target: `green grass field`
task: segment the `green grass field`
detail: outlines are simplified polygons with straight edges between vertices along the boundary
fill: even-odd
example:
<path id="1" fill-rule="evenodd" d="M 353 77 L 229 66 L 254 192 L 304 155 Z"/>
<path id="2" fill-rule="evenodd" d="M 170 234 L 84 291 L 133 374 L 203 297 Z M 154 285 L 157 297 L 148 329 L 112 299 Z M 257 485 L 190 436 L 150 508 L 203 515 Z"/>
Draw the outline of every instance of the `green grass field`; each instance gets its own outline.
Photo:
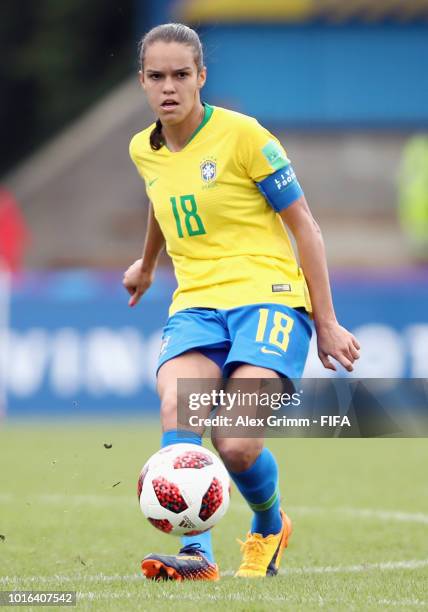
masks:
<path id="1" fill-rule="evenodd" d="M 423 439 L 331 440 L 294 439 L 269 441 L 280 462 L 284 506 L 294 521 L 294 535 L 284 556 L 281 575 L 273 579 L 239 580 L 232 577 L 241 557 L 236 539 L 244 537 L 251 516 L 235 488 L 229 513 L 213 532 L 216 556 L 224 576 L 219 583 L 153 583 L 142 578 L 139 567 L 141 558 L 150 551 L 176 552 L 179 541 L 152 528 L 140 513 L 136 497 L 136 482 L 141 465 L 158 447 L 158 427 L 141 423 L 124 424 L 6 425 L 0 431 L 0 532 L 6 539 L 0 538 L 0 590 L 78 590 L 77 610 L 155 610 L 224 609 L 240 611 L 261 610 L 406 610 L 428 607 L 428 486 L 427 482 L 428 444 Z M 105 450 L 104 442 L 114 446 Z"/>

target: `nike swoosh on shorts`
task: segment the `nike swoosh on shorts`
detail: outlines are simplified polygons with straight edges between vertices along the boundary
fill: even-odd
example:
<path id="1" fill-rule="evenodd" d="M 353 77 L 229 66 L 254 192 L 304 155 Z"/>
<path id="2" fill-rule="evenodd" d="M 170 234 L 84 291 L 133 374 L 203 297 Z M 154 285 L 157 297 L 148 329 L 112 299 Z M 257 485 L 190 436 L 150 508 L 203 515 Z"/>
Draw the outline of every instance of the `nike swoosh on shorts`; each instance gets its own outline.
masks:
<path id="1" fill-rule="evenodd" d="M 268 354 L 273 354 L 279 356 L 283 356 L 278 351 L 270 350 L 263 346 L 261 349 L 261 352 Z"/>

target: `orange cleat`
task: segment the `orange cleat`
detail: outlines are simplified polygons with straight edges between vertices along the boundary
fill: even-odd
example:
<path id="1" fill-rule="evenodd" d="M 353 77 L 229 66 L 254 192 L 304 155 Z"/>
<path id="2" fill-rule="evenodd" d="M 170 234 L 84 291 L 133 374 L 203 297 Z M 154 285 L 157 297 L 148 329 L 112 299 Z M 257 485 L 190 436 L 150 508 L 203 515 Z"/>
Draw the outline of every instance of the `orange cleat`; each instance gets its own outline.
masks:
<path id="1" fill-rule="evenodd" d="M 182 548 L 177 555 L 167 555 L 151 554 L 146 556 L 141 563 L 142 571 L 146 578 L 159 581 L 166 580 L 184 581 L 185 580 L 197 580 L 216 581 L 220 578 L 218 566 L 212 563 L 198 550 L 200 544 L 192 544 Z"/>

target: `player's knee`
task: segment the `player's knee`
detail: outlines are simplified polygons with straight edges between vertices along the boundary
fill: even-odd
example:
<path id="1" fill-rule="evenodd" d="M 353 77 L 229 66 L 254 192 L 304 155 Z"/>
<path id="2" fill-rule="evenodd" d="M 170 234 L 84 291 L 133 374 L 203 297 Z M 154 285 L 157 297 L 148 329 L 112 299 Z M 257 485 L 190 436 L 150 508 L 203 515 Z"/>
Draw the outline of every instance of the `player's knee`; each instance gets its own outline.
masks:
<path id="1" fill-rule="evenodd" d="M 213 439 L 213 444 L 217 450 L 228 470 L 232 472 L 241 472 L 250 468 L 260 453 L 263 446 L 256 439 L 243 440 L 229 439 L 225 438 L 223 439 Z"/>
<path id="2" fill-rule="evenodd" d="M 164 394 L 161 400 L 161 416 L 162 424 L 164 431 L 176 428 L 177 426 L 177 395 L 175 390 L 173 390 Z"/>

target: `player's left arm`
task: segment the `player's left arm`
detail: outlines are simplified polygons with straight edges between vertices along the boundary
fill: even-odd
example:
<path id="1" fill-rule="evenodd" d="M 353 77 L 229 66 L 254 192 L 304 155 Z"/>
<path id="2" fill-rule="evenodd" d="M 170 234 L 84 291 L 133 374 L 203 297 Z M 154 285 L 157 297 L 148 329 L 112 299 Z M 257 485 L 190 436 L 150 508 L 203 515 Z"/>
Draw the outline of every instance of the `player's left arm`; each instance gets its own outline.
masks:
<path id="1" fill-rule="evenodd" d="M 314 320 L 317 334 L 318 355 L 325 368 L 335 370 L 335 366 L 328 357 L 334 357 L 347 371 L 352 371 L 355 360 L 359 358 L 360 345 L 354 336 L 337 322 L 332 299 L 323 238 L 320 229 L 311 212 L 303 193 L 298 198 L 278 212 L 280 216 L 292 233 L 296 242 L 300 261 L 308 286 L 312 304 Z"/>
<path id="2" fill-rule="evenodd" d="M 312 303 L 318 343 L 318 355 L 325 368 L 336 370 L 336 366 L 328 358 L 332 357 L 348 370 L 352 371 L 354 362 L 359 356 L 359 344 L 352 334 L 338 323 L 334 311 L 327 268 L 324 244 L 320 230 L 311 213 L 303 192 L 286 152 L 279 141 L 255 120 L 247 120 L 246 129 L 239 140 L 237 147 L 240 162 L 272 208 L 280 215 L 295 237 L 301 265 L 307 282 Z"/>

